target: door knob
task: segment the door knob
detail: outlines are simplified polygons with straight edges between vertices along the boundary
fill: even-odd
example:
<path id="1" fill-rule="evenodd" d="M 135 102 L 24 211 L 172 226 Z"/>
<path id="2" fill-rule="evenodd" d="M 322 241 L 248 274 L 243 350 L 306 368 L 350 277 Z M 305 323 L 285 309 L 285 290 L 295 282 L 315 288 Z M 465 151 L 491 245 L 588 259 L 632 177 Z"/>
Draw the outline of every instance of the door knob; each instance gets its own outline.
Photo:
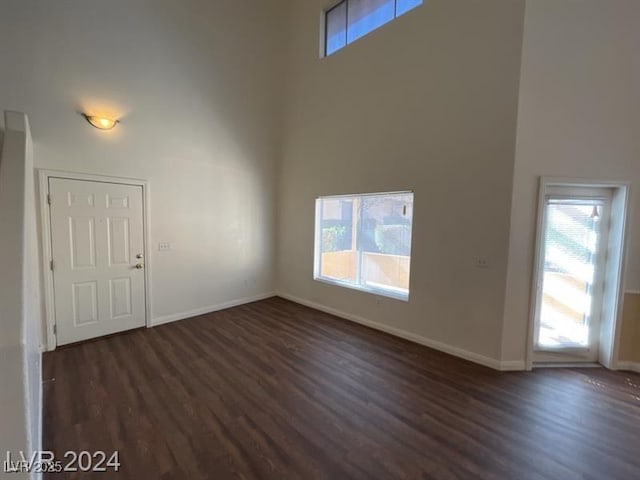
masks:
<path id="1" fill-rule="evenodd" d="M 135 266 L 136 269 L 141 269 L 145 266 L 141 263 L 137 263 Z"/>
<path id="2" fill-rule="evenodd" d="M 142 253 L 138 253 L 137 255 L 136 253 L 136 257 L 137 259 L 141 259 L 143 258 L 143 254 Z"/>

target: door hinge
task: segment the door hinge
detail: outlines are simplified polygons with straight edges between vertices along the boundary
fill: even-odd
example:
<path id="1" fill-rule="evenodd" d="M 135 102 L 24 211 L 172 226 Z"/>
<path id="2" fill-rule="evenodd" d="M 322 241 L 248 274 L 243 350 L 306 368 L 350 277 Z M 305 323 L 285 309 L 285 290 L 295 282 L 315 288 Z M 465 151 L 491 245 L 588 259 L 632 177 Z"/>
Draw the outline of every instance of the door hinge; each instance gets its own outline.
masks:
<path id="1" fill-rule="evenodd" d="M 57 325 L 54 324 L 53 327 L 53 334 L 56 335 L 57 335 Z"/>
<path id="2" fill-rule="evenodd" d="M 50 270 L 53 271 L 54 269 L 54 262 L 52 259 L 50 262 Z"/>
<path id="3" fill-rule="evenodd" d="M 52 204 L 51 195 L 49 194 L 47 194 L 47 201 L 48 205 L 51 205 Z"/>

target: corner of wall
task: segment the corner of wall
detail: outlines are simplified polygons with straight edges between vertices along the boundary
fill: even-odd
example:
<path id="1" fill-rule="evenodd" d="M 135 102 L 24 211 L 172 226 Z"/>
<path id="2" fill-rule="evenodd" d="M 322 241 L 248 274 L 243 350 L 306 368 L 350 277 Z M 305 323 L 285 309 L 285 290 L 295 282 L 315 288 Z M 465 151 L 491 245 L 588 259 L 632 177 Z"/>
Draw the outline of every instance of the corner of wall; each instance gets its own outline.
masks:
<path id="1" fill-rule="evenodd" d="M 2 396 L 1 408 L 3 431 L 10 432 L 0 440 L 7 443 L 1 450 L 16 453 L 21 451 L 28 455 L 41 448 L 41 414 L 42 410 L 41 353 L 40 341 L 41 337 L 40 283 L 39 278 L 35 199 L 35 182 L 33 174 L 33 150 L 28 118 L 23 112 L 5 112 L 5 130 L 0 167 L 0 221 L 4 228 L 0 232 L 0 262 L 3 266 L 3 275 L 0 279 L 1 284 L 2 322 L 3 329 L 0 346 L 2 384 L 14 387 L 3 389 L 11 393 Z"/>
<path id="2" fill-rule="evenodd" d="M 522 339 L 523 352 L 515 354 L 511 351 L 520 349 L 507 349 L 506 344 L 514 343 L 513 335 L 510 331 L 512 321 L 517 323 L 518 314 L 514 310 L 510 302 L 512 296 L 510 286 L 514 284 L 511 280 L 516 273 L 513 268 L 514 260 L 520 253 L 517 247 L 512 230 L 517 223 L 517 211 L 516 207 L 517 199 L 516 182 L 517 176 L 518 140 L 521 100 L 521 85 L 523 74 L 526 19 L 528 0 L 524 0 L 522 11 L 522 30 L 520 46 L 520 67 L 518 77 L 518 99 L 516 107 L 516 123 L 513 154 L 513 165 L 511 185 L 511 213 L 509 218 L 508 231 L 509 236 L 507 258 L 507 269 L 505 277 L 503 314 L 501 335 L 500 352 L 501 363 L 522 365 L 521 371 L 526 369 L 526 339 Z M 528 323 L 528 316 L 525 321 Z M 508 352 L 505 359 L 505 352 Z"/>

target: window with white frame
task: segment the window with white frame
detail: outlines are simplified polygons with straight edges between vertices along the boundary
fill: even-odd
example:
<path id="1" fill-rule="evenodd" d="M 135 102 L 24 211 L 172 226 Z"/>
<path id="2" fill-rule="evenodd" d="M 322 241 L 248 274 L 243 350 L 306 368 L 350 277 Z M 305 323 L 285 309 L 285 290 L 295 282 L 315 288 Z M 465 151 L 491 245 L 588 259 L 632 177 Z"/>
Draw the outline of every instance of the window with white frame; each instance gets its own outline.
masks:
<path id="1" fill-rule="evenodd" d="M 413 208 L 413 192 L 392 192 L 383 193 L 320 197 L 316 201 L 315 254 L 314 279 L 403 300 L 408 300 L 410 271 Z"/>
<path id="2" fill-rule="evenodd" d="M 324 55 L 328 56 L 372 31 L 393 20 L 399 16 L 421 5 L 424 0 L 343 0 L 325 12 Z"/>

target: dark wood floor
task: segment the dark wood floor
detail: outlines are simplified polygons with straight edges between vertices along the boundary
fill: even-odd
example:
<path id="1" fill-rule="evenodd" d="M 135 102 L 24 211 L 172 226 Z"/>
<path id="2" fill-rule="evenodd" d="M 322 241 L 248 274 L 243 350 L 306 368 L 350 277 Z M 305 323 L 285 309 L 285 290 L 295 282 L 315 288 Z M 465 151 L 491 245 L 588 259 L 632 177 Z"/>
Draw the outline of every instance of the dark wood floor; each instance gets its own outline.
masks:
<path id="1" fill-rule="evenodd" d="M 45 384 L 44 447 L 62 455 L 66 450 L 119 451 L 122 465 L 119 474 L 93 474 L 90 478 L 147 479 L 255 478 L 264 479 L 546 479 L 569 480 L 640 479 L 640 375 L 593 369 L 548 369 L 527 373 L 500 373 L 277 298 L 247 305 L 151 329 L 140 330 L 63 349 L 44 355 L 45 379 L 56 379 Z M 73 474 L 57 475 L 48 478 L 82 478 Z"/>

